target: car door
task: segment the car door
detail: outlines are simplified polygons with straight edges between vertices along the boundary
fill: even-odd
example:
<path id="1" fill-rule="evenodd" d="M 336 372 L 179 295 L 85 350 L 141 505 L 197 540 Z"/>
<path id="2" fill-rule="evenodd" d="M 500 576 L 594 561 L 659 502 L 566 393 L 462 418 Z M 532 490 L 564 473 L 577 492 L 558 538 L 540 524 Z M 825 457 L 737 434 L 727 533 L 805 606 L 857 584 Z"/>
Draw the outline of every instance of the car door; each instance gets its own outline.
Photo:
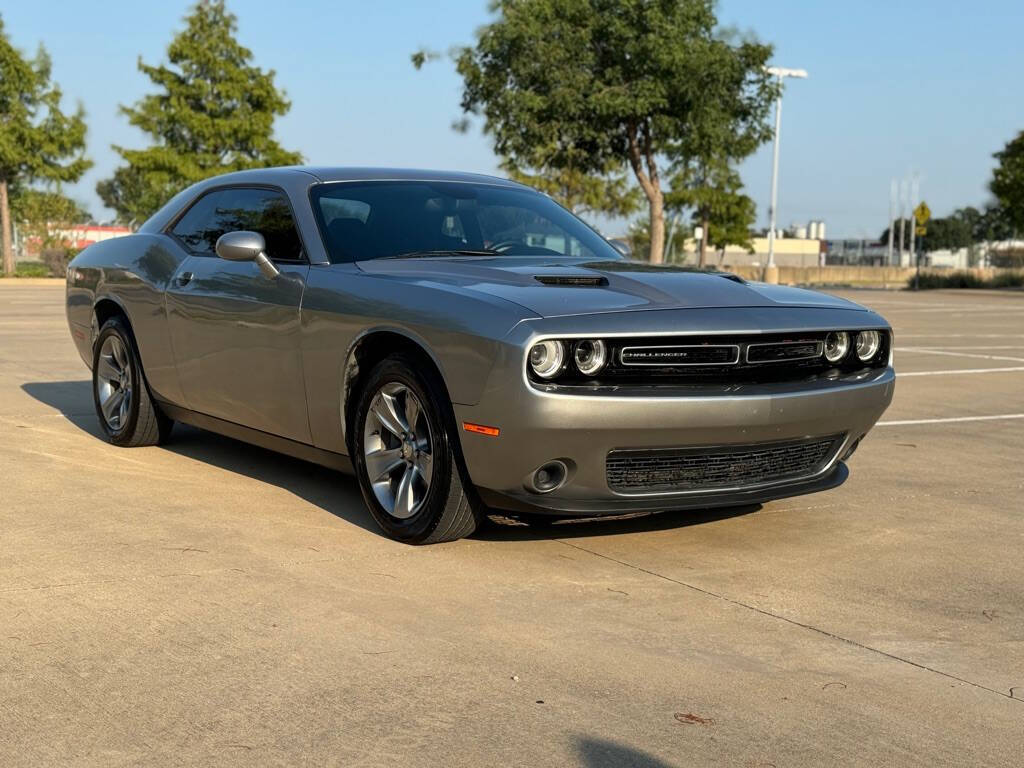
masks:
<path id="1" fill-rule="evenodd" d="M 287 196 L 281 190 L 259 187 L 234 187 L 211 190 L 199 198 L 167 231 L 188 254 L 165 293 L 168 326 L 183 396 L 191 410 L 294 440 L 310 443 L 300 343 L 300 309 L 309 268 Z M 281 273 L 272 279 L 262 274 L 255 262 L 218 259 L 214 244 L 223 233 L 242 230 L 256 231 L 264 236 L 267 253 Z"/>

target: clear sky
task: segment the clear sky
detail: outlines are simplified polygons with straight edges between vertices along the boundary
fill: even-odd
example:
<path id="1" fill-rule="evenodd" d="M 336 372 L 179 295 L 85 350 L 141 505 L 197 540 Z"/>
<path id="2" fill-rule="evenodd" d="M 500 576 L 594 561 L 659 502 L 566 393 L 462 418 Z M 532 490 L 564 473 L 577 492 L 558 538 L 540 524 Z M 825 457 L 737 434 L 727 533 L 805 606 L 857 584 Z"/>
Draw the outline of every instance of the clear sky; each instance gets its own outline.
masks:
<path id="1" fill-rule="evenodd" d="M 829 236 L 876 237 L 886 225 L 890 178 L 918 172 L 923 195 L 937 216 L 963 205 L 984 203 L 993 154 L 1024 127 L 1024 48 L 1019 37 L 1024 25 L 1022 0 L 888 0 L 721 0 L 719 21 L 753 33 L 776 46 L 775 64 L 808 69 L 810 80 L 789 82 L 784 102 L 779 208 L 779 224 L 825 219 Z M 229 6 L 239 17 L 239 35 L 261 68 L 272 68 L 292 101 L 292 111 L 276 124 L 280 141 L 315 164 L 412 166 L 493 172 L 497 166 L 488 139 L 476 129 L 466 136 L 450 130 L 459 115 L 460 82 L 447 59 L 415 72 L 408 56 L 423 45 L 439 49 L 472 41 L 474 30 L 488 20 L 487 0 L 380 0 L 371 3 L 342 0 L 229 0 Z M 81 100 L 89 117 L 89 153 L 96 167 L 69 191 L 100 217 L 106 214 L 94 192 L 95 181 L 110 174 L 118 159 L 108 145 L 144 146 L 144 138 L 116 113 L 118 104 L 130 104 L 151 87 L 135 66 L 139 55 L 152 64 L 161 60 L 190 3 L 185 0 L 79 2 L 75 0 L 19 0 L 1 9 L 8 33 L 17 47 L 30 52 L 42 41 L 53 58 L 55 79 L 64 88 L 66 108 Z M 759 225 L 766 224 L 771 158 L 770 144 L 742 165 L 743 180 L 757 203 Z"/>

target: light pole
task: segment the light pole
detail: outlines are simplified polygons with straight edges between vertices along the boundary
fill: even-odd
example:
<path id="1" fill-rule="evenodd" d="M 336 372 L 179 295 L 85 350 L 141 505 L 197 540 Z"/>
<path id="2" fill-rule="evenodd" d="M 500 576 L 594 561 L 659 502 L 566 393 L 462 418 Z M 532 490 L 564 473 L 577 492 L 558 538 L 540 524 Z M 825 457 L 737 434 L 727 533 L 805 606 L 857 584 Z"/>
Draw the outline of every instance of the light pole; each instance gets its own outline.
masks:
<path id="1" fill-rule="evenodd" d="M 765 278 L 767 282 L 777 282 L 777 276 L 774 257 L 776 233 L 778 172 L 781 120 L 783 80 L 788 77 L 804 79 L 808 77 L 806 70 L 777 67 L 767 67 L 765 71 L 769 74 L 778 78 L 779 89 L 776 106 L 773 158 L 771 189 L 769 241 L 769 255 Z"/>

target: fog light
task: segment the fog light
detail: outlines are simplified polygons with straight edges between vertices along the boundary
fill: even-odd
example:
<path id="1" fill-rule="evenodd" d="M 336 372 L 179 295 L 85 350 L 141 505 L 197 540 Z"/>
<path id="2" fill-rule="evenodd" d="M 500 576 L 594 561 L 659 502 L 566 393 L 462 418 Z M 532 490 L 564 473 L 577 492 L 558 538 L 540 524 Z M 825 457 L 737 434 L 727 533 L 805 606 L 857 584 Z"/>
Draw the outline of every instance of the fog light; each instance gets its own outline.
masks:
<path id="1" fill-rule="evenodd" d="M 878 331 L 862 331 L 857 334 L 856 345 L 856 352 L 859 359 L 863 362 L 867 362 L 876 356 L 879 350 L 881 343 L 881 337 Z"/>
<path id="2" fill-rule="evenodd" d="M 547 340 L 535 344 L 530 351 L 529 356 L 530 365 L 534 373 L 541 378 L 550 379 L 556 376 L 561 372 L 565 358 L 565 348 L 561 341 L 555 340 Z"/>
<path id="3" fill-rule="evenodd" d="M 828 361 L 834 363 L 838 362 L 846 356 L 849 350 L 850 345 L 849 334 L 845 332 L 831 332 L 825 337 L 824 352 L 825 356 Z"/>
<path id="4" fill-rule="evenodd" d="M 567 466 L 561 461 L 556 460 L 548 463 L 537 469 L 533 476 L 532 482 L 534 490 L 540 493 L 547 493 L 556 489 L 563 484 L 567 476 Z"/>

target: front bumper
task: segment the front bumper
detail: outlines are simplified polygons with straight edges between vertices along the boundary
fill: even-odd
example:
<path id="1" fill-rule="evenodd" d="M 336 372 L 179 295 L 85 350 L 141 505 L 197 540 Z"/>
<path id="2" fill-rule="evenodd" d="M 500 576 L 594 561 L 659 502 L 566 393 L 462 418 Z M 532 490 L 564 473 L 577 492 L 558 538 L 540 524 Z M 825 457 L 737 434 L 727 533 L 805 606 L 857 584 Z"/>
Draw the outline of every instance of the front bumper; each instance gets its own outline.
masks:
<path id="1" fill-rule="evenodd" d="M 494 437 L 459 430 L 469 475 L 486 503 L 500 509 L 572 515 L 595 515 L 749 504 L 824 490 L 840 485 L 849 474 L 843 459 L 870 429 L 892 401 L 895 377 L 891 366 L 831 380 L 735 387 L 734 391 L 641 397 L 542 392 L 511 376 L 506 384 L 489 388 L 478 405 L 455 405 L 459 427 L 465 422 L 500 427 L 500 436 Z M 839 449 L 815 476 L 746 488 L 675 493 L 627 494 L 611 490 L 606 479 L 606 457 L 611 450 L 743 445 L 812 438 L 842 434 Z M 530 479 L 541 464 L 560 459 L 570 466 L 568 481 L 556 490 L 543 495 L 530 490 Z"/>

